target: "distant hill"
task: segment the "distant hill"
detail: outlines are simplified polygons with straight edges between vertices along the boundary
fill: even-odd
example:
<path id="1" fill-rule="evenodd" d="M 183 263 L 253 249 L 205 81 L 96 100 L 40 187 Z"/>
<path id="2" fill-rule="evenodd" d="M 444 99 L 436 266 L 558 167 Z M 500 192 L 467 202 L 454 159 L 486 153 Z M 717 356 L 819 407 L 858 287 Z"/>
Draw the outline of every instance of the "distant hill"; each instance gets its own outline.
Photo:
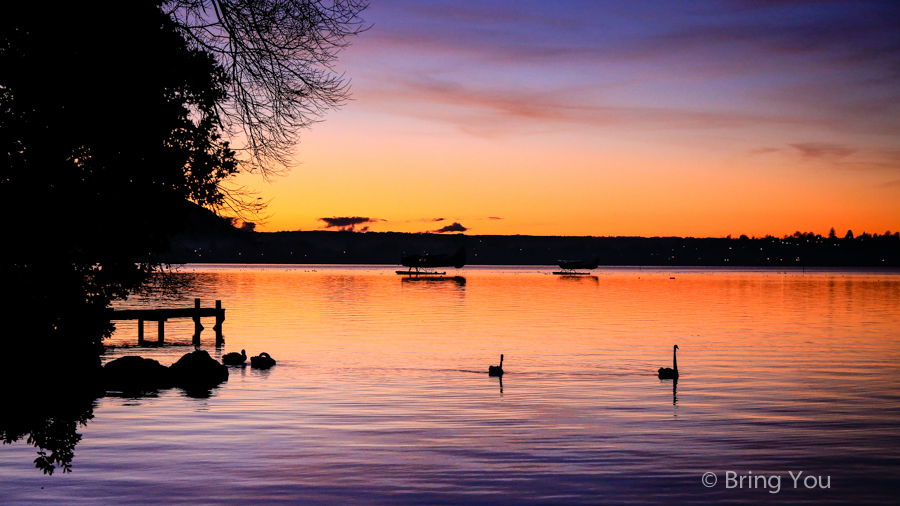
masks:
<path id="1" fill-rule="evenodd" d="M 514 236 L 380 232 L 295 231 L 291 232 L 250 232 L 237 229 L 211 212 L 198 207 L 191 212 L 187 229 L 172 240 L 172 249 L 163 259 L 172 263 L 287 263 L 310 264 L 399 264 L 401 255 L 413 253 L 451 253 L 463 245 L 467 249 L 469 265 L 554 265 L 557 260 L 590 259 L 598 257 L 601 265 L 686 266 L 900 267 L 900 235 L 866 236 L 849 239 L 830 239 L 810 234 L 787 238 L 746 238 L 616 237 Z"/>
<path id="2" fill-rule="evenodd" d="M 185 202 L 184 208 L 185 218 L 185 226 L 182 232 L 172 238 L 169 252 L 160 256 L 162 261 L 173 263 L 186 263 L 183 258 L 193 258 L 192 262 L 205 262 L 200 251 L 224 251 L 239 250 L 246 244 L 250 244 L 252 235 L 234 227 L 229 220 L 218 216 L 213 212 L 193 203 Z"/>

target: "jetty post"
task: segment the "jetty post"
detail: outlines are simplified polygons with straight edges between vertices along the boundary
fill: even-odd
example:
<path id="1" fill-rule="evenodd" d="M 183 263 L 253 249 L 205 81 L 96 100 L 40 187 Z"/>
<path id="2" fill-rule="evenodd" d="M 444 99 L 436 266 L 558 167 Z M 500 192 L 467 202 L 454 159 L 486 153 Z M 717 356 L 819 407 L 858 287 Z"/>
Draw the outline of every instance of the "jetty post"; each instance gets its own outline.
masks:
<path id="1" fill-rule="evenodd" d="M 164 344 L 165 328 L 165 324 L 166 318 L 161 317 L 158 321 L 158 345 L 161 346 Z"/>
<path id="2" fill-rule="evenodd" d="M 194 325 L 194 333 L 192 343 L 196 346 L 200 346 L 200 337 L 201 333 L 204 328 L 201 323 L 201 298 L 194 298 L 194 313 L 193 317 Z"/>
<path id="3" fill-rule="evenodd" d="M 222 308 L 222 304 L 221 300 L 215 300 L 215 314 L 216 322 L 213 328 L 216 333 L 216 345 L 220 345 L 224 343 L 224 340 L 222 332 L 222 325 L 225 318 L 225 314 Z"/>
<path id="4" fill-rule="evenodd" d="M 142 319 L 138 319 L 138 345 L 142 347 L 145 346 L 144 337 L 144 320 Z"/>

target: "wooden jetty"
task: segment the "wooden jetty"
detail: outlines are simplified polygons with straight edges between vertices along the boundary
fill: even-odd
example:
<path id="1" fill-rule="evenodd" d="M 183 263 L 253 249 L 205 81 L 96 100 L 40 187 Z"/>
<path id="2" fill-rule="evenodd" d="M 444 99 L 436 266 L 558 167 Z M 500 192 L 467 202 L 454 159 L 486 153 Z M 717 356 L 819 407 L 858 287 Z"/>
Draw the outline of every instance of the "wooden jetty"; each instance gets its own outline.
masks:
<path id="1" fill-rule="evenodd" d="M 165 322 L 171 318 L 192 318 L 194 323 L 193 345 L 200 345 L 200 334 L 204 328 L 201 324 L 201 317 L 215 317 L 216 322 L 213 328 L 216 333 L 216 345 L 224 342 L 222 331 L 222 324 L 225 319 L 225 311 L 222 307 L 221 300 L 215 300 L 215 308 L 201 308 L 201 299 L 194 298 L 194 308 L 148 309 L 138 309 L 110 310 L 109 320 L 138 320 L 138 344 L 144 347 L 144 321 L 156 321 L 158 325 L 158 334 L 157 341 L 158 345 L 164 344 L 165 332 Z"/>

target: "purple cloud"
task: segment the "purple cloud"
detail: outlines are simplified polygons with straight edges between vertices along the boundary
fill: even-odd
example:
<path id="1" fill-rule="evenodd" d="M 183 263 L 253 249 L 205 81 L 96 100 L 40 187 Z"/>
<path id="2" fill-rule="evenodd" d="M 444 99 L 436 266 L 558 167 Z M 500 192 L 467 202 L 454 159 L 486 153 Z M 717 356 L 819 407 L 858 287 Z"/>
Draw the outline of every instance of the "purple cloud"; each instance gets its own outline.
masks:
<path id="1" fill-rule="evenodd" d="M 446 1 L 385 0 L 369 13 L 375 26 L 347 57 L 354 60 L 361 85 L 355 95 L 364 106 L 398 114 L 451 123 L 478 136 L 532 128 L 558 128 L 550 122 L 641 128 L 734 128 L 793 124 L 893 134 L 900 130 L 896 90 L 900 84 L 900 45 L 897 3 L 885 2 L 840 3 L 829 0 L 745 0 L 614 3 L 589 2 L 527 3 L 504 1 L 462 4 Z M 404 81 L 397 76 L 417 76 Z"/>
<path id="2" fill-rule="evenodd" d="M 809 158 L 832 159 L 837 159 L 844 158 L 851 155 L 858 150 L 843 145 L 831 143 L 817 142 L 809 142 L 807 143 L 800 143 L 790 144 L 790 146 L 798 150 L 803 157 Z"/>

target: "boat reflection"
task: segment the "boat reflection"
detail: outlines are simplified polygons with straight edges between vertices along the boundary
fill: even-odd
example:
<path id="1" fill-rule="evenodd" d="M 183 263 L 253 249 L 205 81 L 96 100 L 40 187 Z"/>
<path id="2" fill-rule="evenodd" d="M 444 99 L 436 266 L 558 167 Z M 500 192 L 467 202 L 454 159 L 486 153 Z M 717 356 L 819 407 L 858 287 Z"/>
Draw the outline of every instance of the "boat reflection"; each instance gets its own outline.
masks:
<path id="1" fill-rule="evenodd" d="M 410 276 L 405 276 L 401 279 L 402 283 L 414 283 L 426 285 L 431 284 L 445 284 L 449 285 L 454 284 L 461 288 L 466 286 L 466 278 L 462 276 L 452 276 L 448 277 L 440 276 L 431 276 L 414 275 Z"/>
<path id="2" fill-rule="evenodd" d="M 576 282 L 583 283 L 592 282 L 599 285 L 599 280 L 598 276 L 594 275 L 574 274 L 563 274 L 559 274 L 557 278 L 561 281 L 572 282 Z"/>

